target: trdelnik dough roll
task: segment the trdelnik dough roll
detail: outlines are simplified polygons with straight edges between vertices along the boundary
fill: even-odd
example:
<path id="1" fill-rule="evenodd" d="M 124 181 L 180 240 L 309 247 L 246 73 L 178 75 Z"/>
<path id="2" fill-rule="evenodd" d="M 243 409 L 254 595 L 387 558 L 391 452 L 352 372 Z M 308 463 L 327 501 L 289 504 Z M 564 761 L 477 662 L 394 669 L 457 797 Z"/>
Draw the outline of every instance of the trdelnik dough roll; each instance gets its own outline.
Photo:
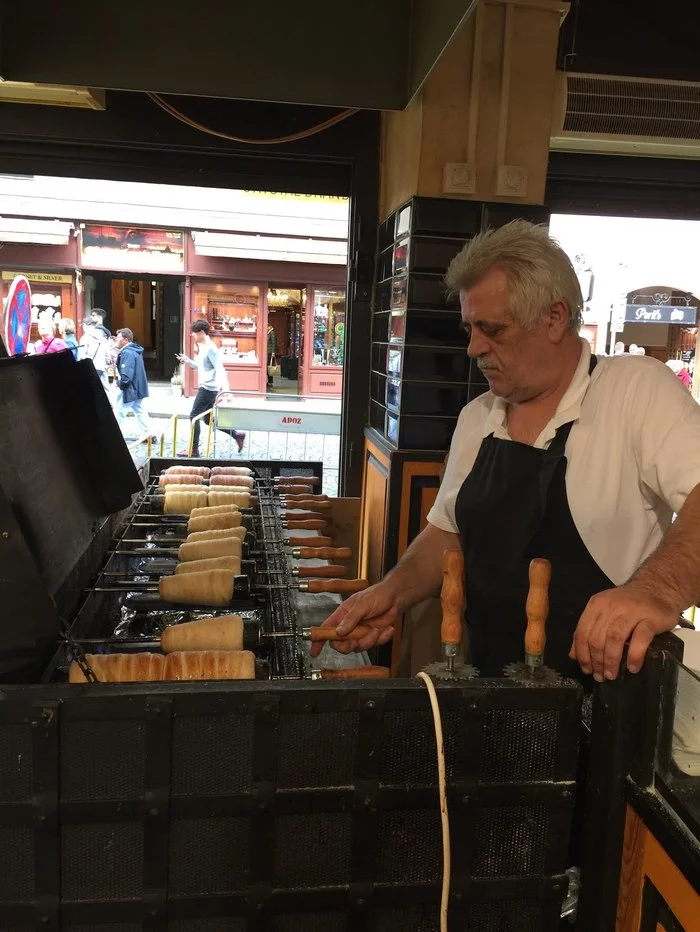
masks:
<path id="1" fill-rule="evenodd" d="M 165 661 L 164 680 L 211 680 L 242 679 L 251 680 L 255 678 L 255 656 L 251 651 L 214 650 L 176 652 L 168 654 Z"/>
<path id="2" fill-rule="evenodd" d="M 210 506 L 227 505 L 235 505 L 241 508 L 249 508 L 251 504 L 251 496 L 249 490 L 234 491 L 221 488 L 210 488 L 208 494 L 208 503 Z"/>
<path id="3" fill-rule="evenodd" d="M 255 485 L 253 478 L 248 476 L 217 474 L 211 477 L 210 482 L 212 488 L 220 486 L 238 488 L 243 488 L 252 489 Z"/>
<path id="4" fill-rule="evenodd" d="M 170 488 L 166 490 L 163 510 L 165 514 L 176 514 L 189 515 L 194 508 L 205 506 L 207 502 L 207 493 L 205 490 L 197 491 L 188 491 L 174 490 Z"/>
<path id="5" fill-rule="evenodd" d="M 159 582 L 159 595 L 164 601 L 177 604 L 211 606 L 218 607 L 228 605 L 233 596 L 234 588 L 234 575 L 226 570 L 215 569 L 191 573 L 179 574 L 162 577 Z"/>
<path id="6" fill-rule="evenodd" d="M 125 653 L 103 654 L 86 654 L 86 660 L 100 682 L 137 682 L 162 680 L 165 658 L 160 654 L 144 652 L 129 654 Z M 76 661 L 72 661 L 69 670 L 69 683 L 83 683 L 88 682 Z"/>
<path id="7" fill-rule="evenodd" d="M 221 539 L 228 537 L 239 537 L 242 541 L 245 536 L 245 529 L 239 526 L 227 528 L 197 531 L 188 534 L 185 542 L 190 543 L 198 541 Z"/>
<path id="8" fill-rule="evenodd" d="M 211 475 L 253 476 L 254 474 L 251 468 L 243 466 L 219 466 L 211 468 Z"/>
<path id="9" fill-rule="evenodd" d="M 209 505 L 197 508 L 192 510 L 190 517 L 194 518 L 225 514 L 231 514 L 240 512 L 240 507 L 235 504 L 224 504 L 222 505 Z"/>
<path id="10" fill-rule="evenodd" d="M 242 553 L 242 541 L 240 537 L 227 537 L 213 540 L 186 542 L 181 545 L 178 551 L 178 557 L 181 562 L 188 562 L 196 560 L 210 559 L 225 556 L 236 556 L 240 558 Z"/>
<path id="11" fill-rule="evenodd" d="M 165 474 L 160 476 L 159 483 L 159 487 L 165 487 L 181 485 L 202 485 L 205 480 L 202 476 L 192 473 L 182 474 L 177 473 L 173 474 Z"/>
<path id="12" fill-rule="evenodd" d="M 178 563 L 175 569 L 175 574 L 178 575 L 215 569 L 221 569 L 226 570 L 235 576 L 241 574 L 241 556 L 224 556 L 214 558 L 190 561 L 182 563 Z"/>
<path id="13" fill-rule="evenodd" d="M 161 634 L 161 647 L 167 653 L 178 651 L 227 650 L 241 650 L 243 646 L 243 621 L 239 615 L 225 615 L 214 618 L 202 619 L 166 627 Z"/>
<path id="14" fill-rule="evenodd" d="M 210 469 L 207 467 L 184 465 L 175 465 L 169 467 L 164 471 L 164 475 L 193 475 L 200 476 L 204 478 L 208 478 L 210 474 Z"/>
<path id="15" fill-rule="evenodd" d="M 240 511 L 219 513 L 197 516 L 191 515 L 187 526 L 188 532 L 202 532 L 239 527 L 242 522 Z"/>

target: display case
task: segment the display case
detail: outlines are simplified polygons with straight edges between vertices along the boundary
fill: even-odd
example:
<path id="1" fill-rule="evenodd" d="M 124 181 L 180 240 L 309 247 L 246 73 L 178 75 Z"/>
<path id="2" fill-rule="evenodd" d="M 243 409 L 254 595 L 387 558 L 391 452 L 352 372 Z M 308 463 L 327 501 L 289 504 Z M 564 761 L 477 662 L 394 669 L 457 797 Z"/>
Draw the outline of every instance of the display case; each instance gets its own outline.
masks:
<path id="1" fill-rule="evenodd" d="M 304 375 L 304 394 L 338 396 L 342 394 L 345 337 L 346 293 L 343 287 L 309 286 L 307 290 L 307 309 L 305 326 L 306 334 L 305 344 L 306 350 L 303 361 Z"/>
<path id="2" fill-rule="evenodd" d="M 190 325 L 199 319 L 206 319 L 210 326 L 210 336 L 221 350 L 230 389 L 246 391 L 264 391 L 266 378 L 265 339 L 265 289 L 262 285 L 236 282 L 217 282 L 206 280 L 196 280 L 190 284 L 191 294 L 191 306 Z M 186 336 L 185 352 L 194 355 L 189 332 Z"/>

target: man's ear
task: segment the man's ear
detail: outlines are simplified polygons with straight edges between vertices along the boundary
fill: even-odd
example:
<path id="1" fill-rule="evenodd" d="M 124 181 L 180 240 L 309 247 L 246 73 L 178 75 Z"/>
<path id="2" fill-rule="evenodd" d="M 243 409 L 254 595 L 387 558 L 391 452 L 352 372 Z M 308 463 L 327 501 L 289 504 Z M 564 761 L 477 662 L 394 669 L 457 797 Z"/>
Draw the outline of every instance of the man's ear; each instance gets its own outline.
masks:
<path id="1" fill-rule="evenodd" d="M 567 303 L 562 299 L 550 305 L 547 314 L 548 332 L 552 342 L 557 343 L 561 341 L 569 328 L 570 320 L 570 310 Z"/>

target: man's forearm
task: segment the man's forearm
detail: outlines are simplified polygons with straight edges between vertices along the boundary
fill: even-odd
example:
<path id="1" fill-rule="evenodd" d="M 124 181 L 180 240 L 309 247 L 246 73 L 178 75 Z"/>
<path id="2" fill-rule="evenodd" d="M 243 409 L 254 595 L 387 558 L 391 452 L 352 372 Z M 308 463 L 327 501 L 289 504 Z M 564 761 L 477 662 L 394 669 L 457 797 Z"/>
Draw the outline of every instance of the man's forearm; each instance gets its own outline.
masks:
<path id="1" fill-rule="evenodd" d="M 632 578 L 631 583 L 643 589 L 652 599 L 671 611 L 679 613 L 700 601 L 700 484 L 690 493 L 676 519 L 667 532 L 660 546 Z"/>
<path id="2" fill-rule="evenodd" d="M 443 554 L 445 550 L 460 549 L 460 542 L 458 534 L 447 532 L 429 524 L 416 538 L 399 562 L 384 578 L 384 583 L 390 586 L 397 604 L 402 612 L 437 592 L 441 586 Z"/>

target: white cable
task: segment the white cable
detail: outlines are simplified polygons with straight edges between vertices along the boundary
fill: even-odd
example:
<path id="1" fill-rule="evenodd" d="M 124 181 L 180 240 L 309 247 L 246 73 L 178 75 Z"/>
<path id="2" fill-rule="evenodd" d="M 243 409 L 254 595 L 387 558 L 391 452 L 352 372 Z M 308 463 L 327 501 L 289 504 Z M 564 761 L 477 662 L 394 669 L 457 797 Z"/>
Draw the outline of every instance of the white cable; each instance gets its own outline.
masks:
<path id="1" fill-rule="evenodd" d="M 440 932 L 448 932 L 448 907 L 450 887 L 451 869 L 450 831 L 446 793 L 446 776 L 444 743 L 441 716 L 435 687 L 429 675 L 422 671 L 416 676 L 424 682 L 428 691 L 433 717 L 436 741 L 438 773 L 438 781 L 443 848 L 443 871 L 440 916 Z"/>

